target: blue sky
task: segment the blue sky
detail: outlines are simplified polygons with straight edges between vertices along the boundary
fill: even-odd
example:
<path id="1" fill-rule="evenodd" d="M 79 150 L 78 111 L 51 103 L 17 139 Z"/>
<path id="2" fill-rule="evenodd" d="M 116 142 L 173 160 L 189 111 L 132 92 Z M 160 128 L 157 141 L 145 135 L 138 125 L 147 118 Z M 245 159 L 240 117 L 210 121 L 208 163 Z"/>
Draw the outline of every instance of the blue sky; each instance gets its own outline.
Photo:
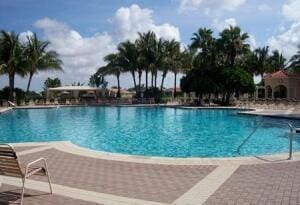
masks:
<path id="1" fill-rule="evenodd" d="M 11 30 L 21 33 L 21 39 L 25 39 L 26 35 L 36 32 L 40 37 L 51 41 L 51 48 L 57 51 L 64 62 L 64 73 L 40 73 L 33 78 L 33 90 L 41 90 L 42 83 L 46 77 L 60 77 L 65 85 L 75 81 L 87 82 L 90 74 L 103 64 L 103 56 L 114 51 L 118 42 L 126 39 L 135 40 L 135 32 L 151 29 L 160 37 L 169 38 L 174 38 L 181 41 L 182 45 L 189 44 L 192 33 L 201 27 L 212 28 L 217 36 L 219 31 L 230 25 L 239 25 L 244 32 L 248 32 L 251 36 L 249 43 L 254 47 L 268 45 L 273 49 L 278 49 L 283 52 L 286 57 L 290 57 L 296 50 L 296 46 L 300 43 L 300 0 L 178 0 L 144 0 L 140 1 L 124 0 L 9 0 L 0 0 L 0 29 Z M 128 75 L 124 75 L 121 82 L 123 87 L 131 87 L 132 81 Z M 17 79 L 16 86 L 25 87 L 27 79 Z M 1 76 L 0 81 L 0 87 L 7 85 L 7 76 Z M 171 74 L 167 77 L 166 86 L 171 88 L 173 79 Z M 108 77 L 109 86 L 115 85 L 117 81 L 112 77 Z"/>

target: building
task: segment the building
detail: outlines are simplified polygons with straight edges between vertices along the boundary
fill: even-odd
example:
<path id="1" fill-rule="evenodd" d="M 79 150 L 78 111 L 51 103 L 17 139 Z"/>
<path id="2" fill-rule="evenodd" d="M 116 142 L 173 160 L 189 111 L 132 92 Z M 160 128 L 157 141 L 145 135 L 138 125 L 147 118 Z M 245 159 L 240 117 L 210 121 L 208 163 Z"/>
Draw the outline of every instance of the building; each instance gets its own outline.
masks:
<path id="1" fill-rule="evenodd" d="M 134 92 L 122 89 L 120 89 L 121 98 L 132 98 L 134 97 L 136 93 Z M 107 96 L 112 97 L 114 97 L 114 99 L 117 95 L 118 89 L 116 88 L 108 88 L 106 92 L 107 92 Z"/>
<path id="2" fill-rule="evenodd" d="M 265 75 L 263 79 L 264 85 L 265 86 L 261 86 L 257 87 L 256 97 L 259 98 L 274 99 L 278 99 L 276 98 L 282 99 L 286 98 L 291 99 L 300 100 L 300 73 L 295 72 L 285 69 L 286 70 L 282 70 L 269 74 Z"/>
<path id="3" fill-rule="evenodd" d="M 164 89 L 163 91 L 166 97 L 173 97 L 174 95 L 174 88 L 166 88 L 168 89 Z M 183 96 L 183 93 L 180 87 L 176 87 L 176 94 L 177 98 L 179 96 Z"/>
<path id="4" fill-rule="evenodd" d="M 61 86 L 63 87 L 49 88 L 47 90 L 47 99 L 63 98 L 68 99 L 89 99 L 110 98 L 116 98 L 118 89 L 112 88 L 103 89 L 86 86 Z M 135 92 L 131 92 L 123 89 L 121 89 L 121 98 L 132 98 L 135 94 Z"/>
<path id="5" fill-rule="evenodd" d="M 47 99 L 64 98 L 72 99 L 89 98 L 93 98 L 95 99 L 102 95 L 102 89 L 98 88 L 91 87 L 87 86 L 61 86 L 63 87 L 49 88 L 47 90 Z"/>

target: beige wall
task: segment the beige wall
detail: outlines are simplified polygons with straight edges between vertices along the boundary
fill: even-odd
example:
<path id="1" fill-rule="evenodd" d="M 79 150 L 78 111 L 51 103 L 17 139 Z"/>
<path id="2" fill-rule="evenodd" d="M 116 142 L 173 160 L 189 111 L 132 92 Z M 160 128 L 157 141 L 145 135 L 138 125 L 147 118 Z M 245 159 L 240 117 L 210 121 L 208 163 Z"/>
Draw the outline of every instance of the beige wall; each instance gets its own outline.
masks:
<path id="1" fill-rule="evenodd" d="M 266 89 L 269 85 L 272 89 L 272 96 L 274 99 L 274 94 L 276 87 L 282 85 L 286 87 L 287 89 L 287 98 L 293 98 L 299 100 L 300 100 L 300 80 L 299 78 L 295 78 L 289 77 L 291 78 L 268 78 L 264 79 L 265 87 Z M 266 98 L 267 96 L 267 88 L 266 90 Z"/>

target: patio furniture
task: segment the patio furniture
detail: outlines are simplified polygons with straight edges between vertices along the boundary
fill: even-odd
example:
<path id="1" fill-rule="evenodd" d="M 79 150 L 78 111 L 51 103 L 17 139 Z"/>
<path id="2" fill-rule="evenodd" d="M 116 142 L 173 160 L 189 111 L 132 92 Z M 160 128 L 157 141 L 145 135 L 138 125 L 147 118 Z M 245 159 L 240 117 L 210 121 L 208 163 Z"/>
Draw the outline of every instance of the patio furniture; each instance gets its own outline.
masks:
<path id="1" fill-rule="evenodd" d="M 7 144 L 0 144 L 0 175 L 8 176 L 13 177 L 18 177 L 22 179 L 22 188 L 21 199 L 20 204 L 22 205 L 24 196 L 26 179 L 34 175 L 40 175 L 47 176 L 49 185 L 50 192 L 52 195 L 52 188 L 46 160 L 44 158 L 40 158 L 27 164 L 24 166 L 21 165 L 19 161 L 16 153 L 11 145 Z M 33 166 L 36 164 L 43 162 L 44 166 Z"/>

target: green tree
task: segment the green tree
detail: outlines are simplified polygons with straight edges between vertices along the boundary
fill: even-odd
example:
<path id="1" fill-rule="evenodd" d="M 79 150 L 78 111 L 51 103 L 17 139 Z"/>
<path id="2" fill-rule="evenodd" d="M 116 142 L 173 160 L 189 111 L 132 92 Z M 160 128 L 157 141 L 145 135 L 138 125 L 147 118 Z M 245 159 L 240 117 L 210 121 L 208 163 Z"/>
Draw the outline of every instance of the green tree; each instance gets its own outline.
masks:
<path id="1" fill-rule="evenodd" d="M 256 68 L 256 74 L 260 75 L 262 79 L 263 77 L 263 76 L 269 69 L 269 56 L 268 54 L 269 50 L 269 46 L 255 49 L 254 53 L 256 58 L 255 59 L 256 63 L 257 62 L 255 66 Z"/>
<path id="2" fill-rule="evenodd" d="M 37 36 L 35 33 L 33 36 L 28 37 L 28 43 L 26 46 L 24 54 L 25 54 L 27 61 L 27 66 L 26 71 L 28 72 L 29 78 L 27 88 L 27 94 L 29 91 L 33 75 L 37 73 L 39 72 L 37 71 L 54 70 L 62 70 L 62 61 L 58 58 L 58 54 L 54 51 L 47 51 L 47 49 L 50 43 L 47 41 L 40 41 Z"/>
<path id="3" fill-rule="evenodd" d="M 155 55 L 156 37 L 155 33 L 151 31 L 146 32 L 148 33 L 138 33 L 139 37 L 136 42 L 139 53 L 140 53 L 139 60 L 141 66 L 144 67 L 145 72 L 146 90 L 148 89 L 148 74 L 152 67 L 153 68 L 155 65 Z"/>
<path id="4" fill-rule="evenodd" d="M 91 74 L 89 81 L 89 86 L 95 87 L 99 88 L 101 86 L 102 88 L 106 88 L 108 83 L 105 79 L 103 75 L 96 73 L 92 75 Z"/>
<path id="5" fill-rule="evenodd" d="M 174 40 L 170 41 L 166 41 L 165 43 L 165 47 L 166 45 L 164 52 L 165 54 L 162 64 L 164 66 L 163 70 L 161 86 L 161 90 L 162 90 L 164 82 L 164 80 L 166 76 L 168 71 L 172 72 L 174 75 L 174 97 L 176 97 L 177 76 L 181 71 L 182 65 L 182 55 L 180 51 L 180 43 Z"/>
<path id="6" fill-rule="evenodd" d="M 283 56 L 281 52 L 280 54 L 278 50 L 274 50 L 273 52 L 272 50 L 272 55 L 270 56 L 268 60 L 269 60 L 269 69 L 268 71 L 269 73 L 284 69 L 285 68 L 286 60 Z"/>
<path id="7" fill-rule="evenodd" d="M 198 64 L 207 65 L 213 65 L 215 64 L 216 52 L 216 41 L 214 37 L 213 39 L 213 31 L 209 29 L 204 28 L 200 28 L 196 33 L 193 33 L 193 37 L 191 39 L 191 43 L 190 48 L 195 50 L 197 60 Z"/>
<path id="8" fill-rule="evenodd" d="M 120 76 L 123 71 L 122 67 L 120 65 L 120 59 L 119 54 L 110 54 L 106 56 L 105 55 L 104 59 L 107 63 L 107 65 L 99 68 L 97 72 L 98 73 L 104 75 L 102 76 L 109 75 L 114 75 L 117 79 L 117 86 L 118 90 L 117 93 L 117 97 L 120 98 L 121 96 L 120 88 L 121 90 L 120 83 Z"/>
<path id="9" fill-rule="evenodd" d="M 224 91 L 226 95 L 225 96 L 225 105 L 229 105 L 230 98 L 234 93 L 238 94 L 243 93 L 250 93 L 255 91 L 255 86 L 254 81 L 252 76 L 242 68 L 238 67 L 234 67 L 234 69 L 224 67 L 222 70 L 221 83 Z"/>
<path id="10" fill-rule="evenodd" d="M 137 94 L 138 92 L 136 80 L 135 73 L 138 67 L 138 51 L 135 44 L 130 42 L 131 41 L 124 41 L 126 42 L 121 42 L 118 47 L 119 55 L 119 63 L 121 67 L 122 67 L 124 72 L 129 72 L 131 73 L 134 85 L 134 87 Z"/>
<path id="11" fill-rule="evenodd" d="M 162 73 L 161 86 L 160 85 L 161 90 L 161 92 L 164 86 L 164 81 L 168 73 L 171 69 L 173 58 L 173 53 L 175 49 L 176 45 L 177 47 L 177 42 L 174 40 L 168 41 L 170 40 L 166 40 L 163 42 L 162 49 L 163 57 L 161 60 L 161 69 L 160 69 Z"/>
<path id="12" fill-rule="evenodd" d="M 49 78 L 47 78 L 44 83 L 44 87 L 43 85 L 44 90 L 48 90 L 46 89 L 51 88 L 60 87 L 61 85 L 61 80 L 58 78 L 53 78 L 55 79 Z"/>
<path id="13" fill-rule="evenodd" d="M 248 51 L 250 46 L 246 42 L 246 41 L 249 37 L 247 33 L 243 33 L 239 27 L 234 27 L 230 26 L 230 27 L 224 30 L 220 33 L 220 37 L 217 42 L 218 43 L 218 47 L 222 53 L 222 58 L 221 62 L 223 61 L 224 64 L 229 65 L 233 68 L 239 56 L 244 53 Z"/>
<path id="14" fill-rule="evenodd" d="M 0 59 L 2 67 L 2 73 L 4 73 L 8 74 L 9 80 L 9 87 L 10 91 L 9 94 L 9 99 L 12 100 L 14 99 L 13 93 L 14 91 L 15 75 L 18 74 L 21 76 L 25 76 L 25 72 L 26 62 L 24 56 L 24 49 L 20 44 L 19 39 L 19 35 L 13 32 L 7 32 L 3 30 L 0 33 Z"/>
<path id="15" fill-rule="evenodd" d="M 289 68 L 292 68 L 296 70 L 296 71 L 300 71 L 300 46 L 299 44 L 298 49 L 299 49 L 296 54 L 292 56 L 289 62 L 290 64 L 289 63 Z"/>

